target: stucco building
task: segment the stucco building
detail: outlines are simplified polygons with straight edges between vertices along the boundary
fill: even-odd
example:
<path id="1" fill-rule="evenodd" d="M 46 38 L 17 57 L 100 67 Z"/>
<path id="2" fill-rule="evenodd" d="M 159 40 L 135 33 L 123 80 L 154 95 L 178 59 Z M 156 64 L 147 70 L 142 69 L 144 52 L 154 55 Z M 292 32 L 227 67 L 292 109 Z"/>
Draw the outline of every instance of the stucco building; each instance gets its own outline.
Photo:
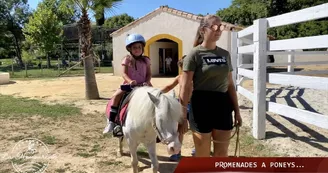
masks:
<path id="1" fill-rule="evenodd" d="M 113 65 L 114 75 L 121 75 L 122 71 L 121 63 L 124 56 L 128 54 L 127 50 L 125 48 L 125 41 L 127 34 L 138 33 L 143 35 L 146 40 L 145 55 L 150 57 L 151 61 L 152 76 L 165 75 L 165 63 L 164 58 L 169 56 L 173 59 L 172 66 L 173 75 L 177 75 L 179 72 L 177 65 L 177 61 L 180 59 L 192 49 L 194 40 L 199 23 L 202 17 L 197 15 L 175 9 L 166 6 L 162 6 L 141 18 L 119 29 L 111 34 L 113 43 Z M 227 30 L 222 33 L 220 40 L 218 40 L 217 45 L 229 51 L 231 46 L 231 34 L 230 30 Z M 240 30 L 243 28 L 241 28 L 229 23 L 223 22 L 221 23 L 225 25 L 230 29 Z"/>

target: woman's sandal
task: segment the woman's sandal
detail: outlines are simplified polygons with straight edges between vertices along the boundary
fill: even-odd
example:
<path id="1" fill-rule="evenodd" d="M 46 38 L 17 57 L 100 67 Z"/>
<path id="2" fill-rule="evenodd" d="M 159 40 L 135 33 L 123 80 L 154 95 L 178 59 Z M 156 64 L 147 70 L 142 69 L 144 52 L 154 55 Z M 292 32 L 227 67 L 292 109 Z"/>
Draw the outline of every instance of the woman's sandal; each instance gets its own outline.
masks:
<path id="1" fill-rule="evenodd" d="M 192 156 L 195 156 L 195 149 L 193 149 L 191 153 Z"/>
<path id="2" fill-rule="evenodd" d="M 172 161 L 178 161 L 181 157 L 181 150 L 179 154 L 174 154 L 170 156 L 169 160 Z"/>

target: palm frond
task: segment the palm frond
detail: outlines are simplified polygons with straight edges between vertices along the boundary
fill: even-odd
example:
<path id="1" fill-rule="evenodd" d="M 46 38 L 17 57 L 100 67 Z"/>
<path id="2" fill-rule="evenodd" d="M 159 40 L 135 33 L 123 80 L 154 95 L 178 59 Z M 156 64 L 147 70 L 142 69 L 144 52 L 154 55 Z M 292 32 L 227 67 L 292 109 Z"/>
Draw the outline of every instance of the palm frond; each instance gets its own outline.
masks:
<path id="1" fill-rule="evenodd" d="M 64 12 L 67 13 L 74 15 L 79 14 L 77 13 L 82 11 L 82 7 L 80 3 L 79 4 L 78 0 L 60 0 L 58 6 L 59 10 Z"/>
<path id="2" fill-rule="evenodd" d="M 83 8 L 83 6 L 79 0 L 73 0 L 73 1 L 80 10 L 84 9 Z"/>
<path id="3" fill-rule="evenodd" d="M 103 13 L 105 14 L 106 12 L 115 13 L 114 8 L 118 8 L 118 7 L 122 1 L 123 0 L 95 0 L 94 6 L 92 6 L 92 10 L 94 11 L 96 16 L 94 17 L 98 18 L 102 16 L 98 16 L 101 15 Z"/>
<path id="4" fill-rule="evenodd" d="M 119 6 L 123 3 L 119 2 L 116 2 L 112 4 L 112 8 L 109 8 L 105 10 L 105 14 L 109 14 L 108 13 L 113 15 L 113 16 L 118 14 L 115 12 L 115 9 L 119 9 Z"/>

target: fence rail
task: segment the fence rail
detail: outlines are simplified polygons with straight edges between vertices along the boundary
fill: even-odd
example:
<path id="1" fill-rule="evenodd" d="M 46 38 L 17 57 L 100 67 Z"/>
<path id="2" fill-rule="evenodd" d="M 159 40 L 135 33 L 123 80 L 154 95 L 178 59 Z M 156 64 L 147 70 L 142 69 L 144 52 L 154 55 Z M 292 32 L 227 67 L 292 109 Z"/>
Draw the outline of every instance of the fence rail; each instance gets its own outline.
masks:
<path id="1" fill-rule="evenodd" d="M 308 62 L 294 62 L 278 63 L 268 63 L 266 64 L 267 68 L 269 66 L 280 66 L 295 65 L 293 66 L 300 65 L 316 65 L 321 64 L 319 65 L 328 64 L 328 61 L 310 61 Z M 240 68 L 252 68 L 253 66 L 253 64 L 242 64 L 236 67 Z"/>
<path id="2" fill-rule="evenodd" d="M 258 139 L 265 139 L 266 123 L 266 113 L 267 111 L 279 114 L 296 120 L 315 125 L 322 128 L 328 129 L 328 115 L 324 115 L 272 102 L 266 100 L 266 82 L 274 84 L 293 86 L 322 90 L 328 90 L 328 78 L 323 77 L 301 76 L 295 74 L 328 74 L 328 70 L 318 71 L 294 71 L 294 66 L 299 65 L 307 65 L 316 64 L 314 65 L 328 64 L 328 61 L 295 62 L 295 55 L 328 55 L 328 51 L 313 51 L 299 52 L 294 50 L 305 49 L 328 48 L 328 35 L 323 35 L 271 41 L 267 40 L 267 31 L 269 28 L 287 25 L 319 19 L 328 17 L 328 3 L 288 13 L 268 18 L 264 18 L 255 20 L 252 25 L 238 32 L 232 32 L 231 52 L 233 66 L 235 70 L 233 76 L 237 91 L 242 95 L 252 101 L 253 105 L 253 136 Z M 288 55 L 288 63 L 267 63 L 267 55 Z M 288 66 L 288 72 L 272 73 L 267 73 L 267 66 Z M 244 79 L 253 79 L 253 92 L 252 92 L 241 86 Z M 253 55 L 253 62 L 250 64 L 242 64 L 245 55 Z"/>
<path id="3" fill-rule="evenodd" d="M 282 40 L 270 41 L 268 46 L 270 51 L 282 50 L 286 50 L 305 49 L 323 48 L 327 48 L 328 46 L 328 35 L 323 35 L 321 36 L 304 37 L 300 38 L 288 39 Z M 328 9 L 327 12 L 328 14 Z"/>
<path id="4" fill-rule="evenodd" d="M 268 111 L 270 112 L 274 112 L 276 113 L 284 116 L 290 118 L 306 123 L 312 124 L 322 128 L 327 128 L 328 120 L 328 116 L 300 109 L 273 102 L 267 102 L 268 104 Z"/>
<path id="5" fill-rule="evenodd" d="M 275 16 L 267 18 L 269 28 L 287 25 L 299 23 L 308 21 L 320 19 L 325 18 L 328 16 L 328 10 L 327 12 L 328 7 L 328 3 L 324 3 L 326 4 L 319 5 L 296 11 L 287 13 L 280 15 Z"/>

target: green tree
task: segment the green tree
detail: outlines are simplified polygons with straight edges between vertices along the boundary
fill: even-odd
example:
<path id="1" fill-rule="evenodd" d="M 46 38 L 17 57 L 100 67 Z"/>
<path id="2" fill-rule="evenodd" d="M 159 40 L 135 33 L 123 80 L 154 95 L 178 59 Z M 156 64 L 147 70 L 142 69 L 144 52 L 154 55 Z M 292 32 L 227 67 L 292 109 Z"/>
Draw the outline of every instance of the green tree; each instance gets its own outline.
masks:
<path id="1" fill-rule="evenodd" d="M 223 21 L 224 21 L 242 26 L 248 26 L 253 24 L 253 20 L 255 20 L 259 18 L 267 17 L 268 13 L 267 7 L 267 3 L 260 0 L 232 0 L 232 5 L 227 8 L 221 9 L 217 11 L 217 15 L 221 17 Z"/>
<path id="2" fill-rule="evenodd" d="M 235 24 L 246 27 L 252 25 L 254 20 L 261 18 L 265 18 L 282 14 L 293 11 L 302 9 L 321 4 L 328 2 L 328 0 L 269 0 L 233 0 L 231 5 L 227 8 L 218 10 L 217 15 L 221 17 L 223 21 L 229 22 Z M 273 28 L 268 29 L 268 34 L 273 36 L 277 39 L 285 39 L 299 37 L 318 35 L 327 33 L 328 19 L 322 19 L 318 20 L 306 22 Z"/>
<path id="3" fill-rule="evenodd" d="M 24 66 L 23 63 L 21 55 L 21 43 L 24 38 L 23 36 L 22 29 L 23 26 L 27 21 L 30 14 L 29 9 L 29 7 L 27 3 L 27 0 L 0 0 L 0 35 L 1 33 L 0 42 L 0 46 L 4 48 L 5 49 L 11 49 L 12 44 L 14 48 L 17 56 L 19 65 L 22 67 Z M 9 52 L 11 51 L 7 51 L 5 52 Z"/>
<path id="4" fill-rule="evenodd" d="M 288 6 L 285 5 L 288 4 L 288 0 L 270 0 L 270 4 L 268 4 L 268 12 L 269 16 L 274 16 L 282 14 L 288 12 L 289 10 Z"/>
<path id="5" fill-rule="evenodd" d="M 32 51 L 30 50 L 24 50 L 23 48 L 22 53 L 22 59 L 25 65 L 25 77 L 28 77 L 27 68 L 28 64 L 32 63 L 34 55 Z"/>
<path id="6" fill-rule="evenodd" d="M 78 22 L 81 47 L 81 55 L 84 62 L 85 85 L 86 93 L 86 99 L 99 99 L 99 94 L 95 75 L 93 61 L 93 56 L 91 48 L 92 47 L 91 38 L 91 25 L 88 12 L 90 10 L 96 14 L 100 14 L 104 11 L 109 10 L 114 7 L 117 3 L 122 0 L 62 0 L 60 8 L 68 10 L 72 8 L 66 8 L 69 7 L 75 7 L 80 10 L 81 16 Z M 94 16 L 98 19 L 99 19 L 99 16 Z"/>
<path id="7" fill-rule="evenodd" d="M 63 10 L 59 9 L 62 0 L 43 0 L 43 1 L 39 3 L 41 4 L 46 8 L 50 8 L 54 14 L 58 17 L 58 20 L 62 22 L 64 26 L 65 25 L 68 24 L 73 23 L 77 20 L 79 16 L 78 15 L 76 12 L 77 10 L 73 8 L 73 9 L 70 10 L 74 13 L 71 13 L 66 10 Z"/>
<path id="8" fill-rule="evenodd" d="M 56 49 L 56 44 L 59 44 L 61 40 L 62 32 L 62 28 L 63 24 L 62 23 L 58 18 L 56 14 L 52 11 L 51 6 L 47 6 L 47 4 L 45 3 L 39 3 L 36 10 L 30 18 L 28 23 L 25 26 L 23 30 L 25 36 L 27 41 L 32 44 L 38 46 L 36 47 L 47 56 L 47 64 L 48 68 L 51 66 L 50 61 L 51 59 L 49 55 L 52 52 Z"/>
<path id="9" fill-rule="evenodd" d="M 288 11 L 294 11 L 306 8 L 311 7 L 322 4 L 327 3 L 328 3 L 328 0 L 287 0 L 287 4 L 284 5 L 288 8 Z M 275 1 L 280 1 L 278 0 L 277 0 Z"/>
<path id="10" fill-rule="evenodd" d="M 129 14 L 124 13 L 124 14 L 114 16 L 107 19 L 106 18 L 105 25 L 106 27 L 113 28 L 119 28 L 123 27 L 128 24 L 134 21 L 135 19 L 131 16 L 127 15 Z"/>

